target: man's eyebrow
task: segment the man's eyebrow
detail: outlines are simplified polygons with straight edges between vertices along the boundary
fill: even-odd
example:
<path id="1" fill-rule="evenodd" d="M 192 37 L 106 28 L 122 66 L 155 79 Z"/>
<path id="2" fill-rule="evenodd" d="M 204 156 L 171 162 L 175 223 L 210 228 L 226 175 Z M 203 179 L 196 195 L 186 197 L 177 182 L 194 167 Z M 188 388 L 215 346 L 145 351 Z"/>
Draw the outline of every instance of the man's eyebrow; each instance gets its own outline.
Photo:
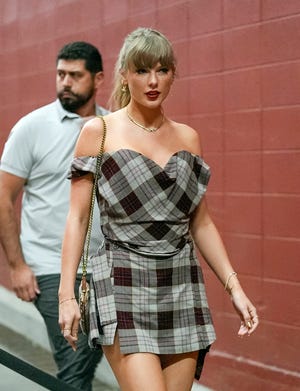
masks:
<path id="1" fill-rule="evenodd" d="M 58 68 L 57 67 L 57 72 L 62 72 L 70 74 L 81 74 L 84 72 L 81 70 L 69 70 Z"/>

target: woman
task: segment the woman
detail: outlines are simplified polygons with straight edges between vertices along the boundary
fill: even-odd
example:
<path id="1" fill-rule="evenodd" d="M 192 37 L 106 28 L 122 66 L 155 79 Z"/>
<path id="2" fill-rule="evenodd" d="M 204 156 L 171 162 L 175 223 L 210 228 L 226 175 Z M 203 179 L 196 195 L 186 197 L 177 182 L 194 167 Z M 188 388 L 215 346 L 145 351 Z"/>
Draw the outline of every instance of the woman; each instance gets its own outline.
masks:
<path id="1" fill-rule="evenodd" d="M 174 79 L 176 67 L 173 51 L 169 42 L 159 31 L 140 27 L 128 35 L 120 52 L 115 71 L 115 86 L 112 97 L 119 110 L 106 116 L 107 134 L 98 188 L 102 230 L 105 238 L 98 255 L 92 260 L 91 317 L 90 345 L 96 347 L 101 345 L 123 391 L 183 391 L 191 389 L 194 377 L 199 378 L 205 354 L 214 340 L 215 336 L 206 297 L 202 274 L 195 252 L 196 247 L 230 294 L 234 306 L 241 320 L 239 336 L 253 333 L 259 323 L 256 310 L 244 293 L 234 272 L 218 232 L 208 212 L 204 195 L 209 177 L 209 168 L 202 158 L 198 133 L 187 125 L 176 123 L 164 115 L 162 104 L 167 97 Z M 78 141 L 72 168 L 71 203 L 63 246 L 61 282 L 59 292 L 60 302 L 60 326 L 65 337 L 75 350 L 80 314 L 74 295 L 74 282 L 86 234 L 95 162 L 103 132 L 102 119 L 96 118 L 86 124 Z"/>

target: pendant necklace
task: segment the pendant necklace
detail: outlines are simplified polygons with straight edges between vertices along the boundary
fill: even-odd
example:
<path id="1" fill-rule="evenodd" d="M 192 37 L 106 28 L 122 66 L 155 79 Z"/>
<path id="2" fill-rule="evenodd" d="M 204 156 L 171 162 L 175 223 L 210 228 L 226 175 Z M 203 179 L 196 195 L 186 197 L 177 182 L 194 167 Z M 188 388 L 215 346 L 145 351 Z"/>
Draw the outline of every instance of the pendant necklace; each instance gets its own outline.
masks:
<path id="1" fill-rule="evenodd" d="M 131 122 L 137 126 L 150 133 L 153 133 L 157 131 L 162 125 L 164 121 L 164 116 L 163 112 L 161 113 L 162 115 L 161 121 L 158 127 L 147 127 L 139 123 L 132 118 L 129 113 L 127 107 L 126 112 L 128 117 Z"/>

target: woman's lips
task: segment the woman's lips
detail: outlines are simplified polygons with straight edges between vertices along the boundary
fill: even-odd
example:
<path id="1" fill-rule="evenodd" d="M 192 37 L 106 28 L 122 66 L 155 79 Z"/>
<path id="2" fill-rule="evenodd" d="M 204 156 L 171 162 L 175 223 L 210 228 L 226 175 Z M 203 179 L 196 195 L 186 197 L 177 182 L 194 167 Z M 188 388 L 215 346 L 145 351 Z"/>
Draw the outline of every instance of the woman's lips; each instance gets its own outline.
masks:
<path id="1" fill-rule="evenodd" d="M 160 93 L 157 91 L 150 91 L 146 93 L 147 97 L 150 99 L 156 99 L 159 95 Z"/>

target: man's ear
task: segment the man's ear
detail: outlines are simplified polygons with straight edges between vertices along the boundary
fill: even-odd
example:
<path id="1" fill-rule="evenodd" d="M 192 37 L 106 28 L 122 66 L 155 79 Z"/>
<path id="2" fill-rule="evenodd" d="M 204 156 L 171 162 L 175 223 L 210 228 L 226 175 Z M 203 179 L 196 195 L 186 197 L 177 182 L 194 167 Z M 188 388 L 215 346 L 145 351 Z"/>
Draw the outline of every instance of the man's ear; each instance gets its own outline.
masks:
<path id="1" fill-rule="evenodd" d="M 96 73 L 94 79 L 95 85 L 95 89 L 98 89 L 104 81 L 104 73 L 101 71 Z"/>

